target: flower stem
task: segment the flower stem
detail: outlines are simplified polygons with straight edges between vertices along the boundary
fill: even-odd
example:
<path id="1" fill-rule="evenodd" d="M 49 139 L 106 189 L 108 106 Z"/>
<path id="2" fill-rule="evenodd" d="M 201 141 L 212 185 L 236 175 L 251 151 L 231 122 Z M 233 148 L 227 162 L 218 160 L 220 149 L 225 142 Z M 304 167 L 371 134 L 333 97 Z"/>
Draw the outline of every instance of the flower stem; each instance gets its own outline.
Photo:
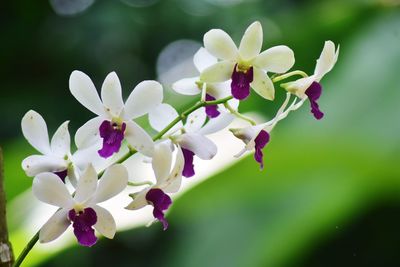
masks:
<path id="1" fill-rule="evenodd" d="M 233 108 L 226 102 L 227 103 L 224 103 L 225 108 L 226 108 L 234 115 L 239 118 L 248 122 L 252 125 L 256 125 L 256 122 L 250 118 L 240 113 L 236 110 Z"/>
<path id="2" fill-rule="evenodd" d="M 0 149 L 0 267 L 11 267 L 14 261 L 14 257 L 11 243 L 9 241 L 7 224 L 6 215 L 6 195 L 3 184 L 4 180 L 3 163 L 3 156 L 1 146 Z"/>
<path id="3" fill-rule="evenodd" d="M 281 75 L 275 77 L 271 80 L 275 83 L 288 78 L 295 75 L 299 75 L 305 78 L 309 76 L 304 72 L 299 70 L 295 70 L 297 71 L 294 71 Z"/>
<path id="4" fill-rule="evenodd" d="M 21 265 L 25 258 L 37 242 L 39 240 L 39 236 L 40 230 L 36 232 L 36 233 L 31 239 L 25 247 L 15 262 L 16 263 L 12 266 L 14 267 L 17 267 Z"/>
<path id="5" fill-rule="evenodd" d="M 170 123 L 161 131 L 153 137 L 153 142 L 159 139 L 180 121 L 186 118 L 190 114 L 196 110 L 202 107 L 211 105 L 215 105 L 225 103 L 229 100 L 233 98 L 234 97 L 230 96 L 216 100 L 210 101 L 200 101 L 196 103 L 196 104 L 189 108 L 184 111 Z M 32 249 L 39 239 L 40 229 L 30 240 L 21 253 L 17 259 L 13 267 L 18 267 L 24 260 L 28 254 Z M 137 152 L 135 149 L 129 149 L 131 150 L 124 155 L 114 163 L 122 163 Z M 144 185 L 149 183 L 138 184 L 129 182 L 128 185 Z M 99 173 L 99 180 L 104 171 L 104 170 Z"/>
<path id="6" fill-rule="evenodd" d="M 128 181 L 128 185 L 131 186 L 136 186 L 151 185 L 149 186 L 153 185 L 153 183 L 149 181 L 137 182 L 132 182 Z"/>

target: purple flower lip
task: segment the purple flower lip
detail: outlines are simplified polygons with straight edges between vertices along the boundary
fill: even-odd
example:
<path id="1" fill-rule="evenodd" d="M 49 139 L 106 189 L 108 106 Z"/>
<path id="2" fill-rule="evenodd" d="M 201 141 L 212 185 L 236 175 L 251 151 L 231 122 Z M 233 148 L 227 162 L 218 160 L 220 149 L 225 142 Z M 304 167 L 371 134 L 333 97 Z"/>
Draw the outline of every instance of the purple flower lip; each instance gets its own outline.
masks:
<path id="1" fill-rule="evenodd" d="M 68 171 L 66 168 L 65 170 L 54 172 L 53 173 L 60 177 L 60 178 L 64 184 L 65 182 L 65 180 L 68 173 Z"/>
<path id="2" fill-rule="evenodd" d="M 172 203 L 172 202 L 171 198 L 160 189 L 156 188 L 152 188 L 154 189 L 149 190 L 146 195 L 146 200 L 152 204 L 154 208 L 153 211 L 153 216 L 163 224 L 163 230 L 166 230 L 168 227 L 168 223 L 165 218 L 164 213 L 169 207 Z"/>
<path id="3" fill-rule="evenodd" d="M 187 149 L 182 148 L 181 147 L 184 158 L 184 167 L 182 173 L 183 176 L 187 178 L 194 176 L 195 174 L 193 161 L 194 157 L 194 153 L 191 151 Z"/>
<path id="4" fill-rule="evenodd" d="M 314 81 L 308 88 L 305 92 L 305 93 L 308 97 L 310 101 L 311 109 L 311 111 L 316 119 L 319 120 L 323 118 L 324 114 L 319 108 L 317 101 L 320 97 L 322 93 L 322 87 L 319 83 Z"/>
<path id="5" fill-rule="evenodd" d="M 97 220 L 97 215 L 95 211 L 91 208 L 86 208 L 80 211 L 76 211 L 75 209 L 71 209 L 68 214 L 68 218 L 73 222 L 74 233 L 77 239 L 79 244 L 83 246 L 91 247 L 97 242 L 97 238 L 94 233 L 94 229 L 92 227 L 96 224 Z"/>
<path id="6" fill-rule="evenodd" d="M 233 72 L 231 78 L 232 82 L 231 83 L 231 92 L 233 97 L 239 100 L 243 100 L 247 98 L 249 96 L 250 92 L 250 84 L 253 80 L 253 67 L 251 67 L 245 71 L 238 69 L 238 65 L 236 64 L 233 70 Z"/>
<path id="7" fill-rule="evenodd" d="M 215 118 L 219 116 L 220 114 L 220 112 L 218 110 L 218 106 L 216 105 L 205 106 L 205 111 L 208 117 L 211 118 Z M 208 94 L 206 94 L 206 96 L 205 100 L 207 101 L 211 101 L 216 100 L 216 98 Z"/>
<path id="8" fill-rule="evenodd" d="M 124 122 L 120 127 L 117 123 L 105 120 L 106 121 L 103 121 L 99 128 L 100 136 L 103 140 L 103 147 L 98 152 L 101 157 L 106 158 L 110 157 L 111 156 L 115 153 L 119 151 L 122 142 L 124 138 L 124 133 L 126 128 L 126 124 Z"/>
<path id="9" fill-rule="evenodd" d="M 261 131 L 257 136 L 254 141 L 255 143 L 255 151 L 254 158 L 260 165 L 260 169 L 263 169 L 264 166 L 263 161 L 263 152 L 262 150 L 270 140 L 270 136 L 268 132 L 264 130 L 261 130 Z"/>

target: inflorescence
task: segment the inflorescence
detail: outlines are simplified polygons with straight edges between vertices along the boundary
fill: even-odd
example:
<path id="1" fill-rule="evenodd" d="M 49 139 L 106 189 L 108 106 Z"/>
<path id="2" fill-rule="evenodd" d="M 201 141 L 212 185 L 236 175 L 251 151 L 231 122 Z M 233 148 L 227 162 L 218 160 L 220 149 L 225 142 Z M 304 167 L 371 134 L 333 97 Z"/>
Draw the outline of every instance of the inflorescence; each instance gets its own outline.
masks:
<path id="1" fill-rule="evenodd" d="M 40 114 L 32 110 L 27 112 L 22 121 L 22 130 L 26 139 L 41 154 L 28 156 L 21 165 L 28 176 L 33 177 L 33 194 L 41 201 L 60 208 L 40 229 L 39 240 L 43 243 L 56 240 L 71 224 L 79 245 L 93 246 L 97 242 L 96 231 L 108 238 L 113 238 L 116 232 L 116 223 L 110 212 L 98 205 L 122 192 L 128 184 L 132 187 L 126 167 L 121 163 L 136 153 L 141 153 L 152 166 L 156 183 L 147 186 L 137 185 L 140 190 L 129 195 L 133 201 L 125 204 L 127 210 L 136 210 L 151 204 L 155 220 L 162 222 L 164 231 L 169 227 L 164 214 L 173 202 L 170 195 L 179 191 L 183 177 L 189 178 L 195 175 L 194 157 L 209 161 L 217 154 L 217 145 L 206 136 L 227 128 L 236 117 L 250 124 L 243 128 L 228 129 L 244 143 L 243 150 L 237 153 L 236 158 L 248 151 L 253 151 L 255 160 L 263 169 L 263 150 L 270 140 L 270 134 L 274 127 L 292 111 L 297 110 L 309 99 L 312 115 L 319 121 L 324 115 L 317 102 L 323 90 L 319 80 L 335 66 L 339 51 L 331 41 L 326 41 L 312 76 L 298 70 L 289 72 L 295 61 L 293 50 L 283 45 L 273 47 L 261 52 L 263 37 L 262 25 L 255 21 L 246 29 L 238 48 L 227 33 L 219 29 L 213 29 L 204 34 L 204 47 L 200 48 L 194 56 L 193 61 L 199 73 L 197 77 L 185 78 L 172 84 L 173 90 L 180 94 L 198 96 L 199 100 L 194 106 L 180 114 L 170 105 L 163 102 L 163 87 L 158 81 L 143 81 L 136 86 L 127 99 L 123 101 L 121 84 L 115 71 L 108 74 L 103 83 L 100 97 L 90 77 L 80 71 L 73 71 L 69 80 L 70 92 L 82 105 L 96 115 L 77 130 L 74 139 L 77 150 L 71 153 L 71 140 L 67 121 L 61 125 L 50 140 L 45 121 Z M 271 120 L 259 123 L 239 112 L 239 103 L 251 96 L 251 90 L 266 100 L 273 101 L 275 94 L 274 83 L 279 83 L 280 87 L 287 91 L 285 100 Z M 153 138 L 133 120 L 147 114 L 152 128 L 159 133 Z M 302 78 L 280 83 L 294 76 Z M 100 169 L 106 162 L 110 162 L 105 170 Z M 74 188 L 74 193 L 70 192 L 69 188 Z"/>

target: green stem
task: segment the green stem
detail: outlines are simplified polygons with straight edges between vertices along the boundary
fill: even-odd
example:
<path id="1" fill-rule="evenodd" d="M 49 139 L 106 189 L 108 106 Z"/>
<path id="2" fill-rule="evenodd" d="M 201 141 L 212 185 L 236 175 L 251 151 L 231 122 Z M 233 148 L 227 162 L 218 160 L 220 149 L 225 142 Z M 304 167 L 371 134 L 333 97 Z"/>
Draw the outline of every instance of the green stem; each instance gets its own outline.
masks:
<path id="1" fill-rule="evenodd" d="M 255 121 L 248 117 L 240 113 L 233 108 L 226 102 L 225 104 L 224 102 L 224 106 L 234 115 L 239 118 L 248 122 L 252 125 L 253 125 L 253 126 L 257 124 Z"/>
<path id="2" fill-rule="evenodd" d="M 149 181 L 137 182 L 129 182 L 128 180 L 128 185 L 131 186 L 136 186 L 151 185 L 149 186 L 153 185 L 153 183 Z"/>
<path id="3" fill-rule="evenodd" d="M 295 70 L 297 71 L 293 71 L 282 75 L 277 76 L 271 80 L 275 83 L 288 78 L 295 75 L 299 75 L 305 78 L 309 76 L 304 72 L 299 70 Z"/>
<path id="4" fill-rule="evenodd" d="M 216 100 L 210 101 L 199 101 L 193 106 L 189 108 L 184 111 L 170 123 L 161 131 L 153 137 L 153 142 L 159 139 L 180 121 L 186 118 L 190 114 L 196 110 L 200 108 L 205 106 L 221 104 L 226 102 L 232 98 L 232 95 L 224 98 Z M 39 239 L 40 229 L 30 240 L 21 253 L 15 262 L 14 267 L 19 267 L 28 254 L 32 249 Z M 129 151 L 114 163 L 122 163 L 137 152 L 137 151 L 131 148 Z M 133 183 L 129 182 L 128 185 L 144 185 L 149 183 L 137 184 L 139 183 Z M 99 178 L 104 172 L 104 170 L 99 173 Z"/>
<path id="5" fill-rule="evenodd" d="M 23 261 L 27 255 L 31 250 L 35 244 L 36 244 L 39 239 L 39 237 L 40 229 L 31 239 L 25 247 L 15 262 L 13 266 L 13 267 L 17 267 L 20 266 Z"/>

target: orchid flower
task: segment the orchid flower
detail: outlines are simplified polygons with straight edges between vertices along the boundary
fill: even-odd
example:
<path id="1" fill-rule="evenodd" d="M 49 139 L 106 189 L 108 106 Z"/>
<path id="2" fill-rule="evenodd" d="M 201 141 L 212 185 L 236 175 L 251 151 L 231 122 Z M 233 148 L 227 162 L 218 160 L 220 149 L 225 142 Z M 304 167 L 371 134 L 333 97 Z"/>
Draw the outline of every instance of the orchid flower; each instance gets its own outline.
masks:
<path id="1" fill-rule="evenodd" d="M 205 124 L 207 118 L 203 107 L 190 114 L 186 119 L 185 125 L 181 122 L 177 123 L 171 130 L 167 132 L 167 136 L 171 141 L 173 143 L 181 148 L 184 156 L 185 162 L 183 172 L 183 176 L 187 177 L 191 177 L 195 174 L 193 161 L 195 155 L 201 159 L 206 160 L 212 159 L 217 154 L 217 147 L 206 135 L 214 133 L 225 128 L 233 121 L 234 117 L 233 115 L 222 110 L 221 115 L 216 118 L 209 120 L 207 124 Z M 171 106 L 167 104 L 162 104 L 149 113 L 149 122 L 153 129 L 160 131 L 178 116 L 177 111 Z"/>
<path id="2" fill-rule="evenodd" d="M 290 112 L 296 110 L 304 103 L 304 99 L 296 103 L 296 99 L 285 111 L 290 99 L 290 93 L 287 93 L 286 99 L 278 111 L 275 117 L 271 120 L 267 122 L 242 128 L 238 128 L 230 129 L 234 136 L 242 140 L 245 144 L 245 147 L 234 157 L 239 157 L 247 151 L 255 151 L 254 155 L 254 159 L 260 164 L 260 169 L 263 169 L 264 164 L 263 161 L 263 153 L 262 149 L 267 145 L 270 140 L 270 133 L 279 121 L 287 117 Z"/>
<path id="3" fill-rule="evenodd" d="M 153 214 L 154 218 L 161 222 L 162 222 L 164 231 L 168 228 L 168 222 L 166 221 L 164 213 L 172 203 L 169 193 L 175 193 L 180 189 L 182 177 L 182 172 L 184 165 L 184 158 L 181 149 L 177 149 L 176 159 L 174 165 L 171 169 L 173 155 L 172 154 L 171 146 L 165 142 L 163 142 L 156 145 L 152 161 L 152 166 L 157 182 L 153 185 L 146 188 L 136 193 L 130 195 L 134 200 L 125 208 L 129 210 L 136 210 L 144 207 L 148 205 L 153 205 Z"/>
<path id="4" fill-rule="evenodd" d="M 79 149 L 92 145 L 103 138 L 103 147 L 98 151 L 100 156 L 106 158 L 119 151 L 122 142 L 125 138 L 133 148 L 147 156 L 151 156 L 154 146 L 152 139 L 141 127 L 132 120 L 146 114 L 156 106 L 162 102 L 163 94 L 162 85 L 155 81 L 144 81 L 138 84 L 132 92 L 124 104 L 122 97 L 121 86 L 119 79 L 115 72 L 108 74 L 102 86 L 101 93 L 101 100 L 91 79 L 85 74 L 79 71 L 75 71 L 71 74 L 69 82 L 70 90 L 74 97 L 85 107 L 98 116 L 90 120 L 79 129 L 75 136 L 75 143 Z"/>
<path id="5" fill-rule="evenodd" d="M 50 142 L 46 123 L 42 116 L 38 113 L 36 111 L 30 110 L 24 116 L 21 122 L 22 133 L 27 140 L 42 155 L 33 155 L 29 156 L 22 161 L 22 168 L 28 176 L 33 177 L 44 172 L 51 172 L 59 176 L 59 177 L 64 183 L 67 176 L 68 176 L 72 184 L 76 187 L 76 176 L 77 168 L 81 168 L 91 162 L 96 162 L 100 159 L 96 159 L 94 151 L 91 147 L 77 151 L 72 156 L 70 149 L 70 135 L 68 129 L 69 121 L 64 122 L 56 131 Z"/>
<path id="6" fill-rule="evenodd" d="M 233 97 L 239 100 L 246 99 L 250 93 L 250 86 L 261 96 L 266 99 L 270 100 L 274 100 L 274 87 L 273 83 L 266 72 L 283 73 L 287 71 L 293 66 L 295 61 L 293 52 L 289 47 L 281 45 L 270 48 L 260 53 L 262 47 L 263 37 L 262 25 L 257 21 L 249 25 L 242 38 L 238 49 L 230 36 L 222 30 L 218 29 L 213 29 L 207 32 L 204 36 L 204 47 L 214 56 L 221 60 L 202 71 L 200 77 L 203 82 L 212 83 L 222 82 L 231 79 L 231 92 Z"/>
<path id="7" fill-rule="evenodd" d="M 315 70 L 313 75 L 308 77 L 302 78 L 295 81 L 286 83 L 281 85 L 284 88 L 289 92 L 294 94 L 300 98 L 309 98 L 311 106 L 311 111 L 316 119 L 323 119 L 324 113 L 320 111 L 317 101 L 320 97 L 322 92 L 322 87 L 320 81 L 326 74 L 332 70 L 337 61 L 339 53 L 339 45 L 336 50 L 333 41 L 326 41 L 320 56 L 316 64 Z"/>
<path id="8" fill-rule="evenodd" d="M 40 201 L 60 208 L 43 226 L 40 231 L 39 238 L 40 242 L 44 243 L 52 241 L 59 237 L 72 223 L 73 230 L 79 244 L 90 247 L 96 243 L 97 239 L 94 233 L 94 228 L 104 236 L 111 239 L 114 237 L 116 230 L 116 224 L 111 213 L 97 204 L 107 200 L 118 194 L 126 187 L 128 179 L 128 173 L 125 167 L 120 164 L 116 164 L 107 169 L 100 180 L 98 181 L 97 174 L 92 165 L 89 165 L 78 181 L 75 195 L 72 197 L 65 184 L 53 173 L 42 173 L 36 176 L 33 181 L 33 193 Z"/>
<path id="9" fill-rule="evenodd" d="M 185 95 L 196 95 L 202 93 L 203 88 L 205 91 L 205 95 L 203 100 L 207 101 L 211 101 L 229 96 L 229 91 L 230 86 L 228 81 L 220 83 L 207 83 L 201 80 L 200 76 L 189 78 L 185 78 L 178 81 L 173 84 L 172 87 L 176 92 Z M 204 48 L 200 48 L 196 53 L 193 58 L 193 62 L 196 68 L 199 72 L 199 74 L 207 68 L 217 63 L 217 59 L 212 55 Z M 205 106 L 205 112 L 209 118 L 215 118 L 219 116 L 221 112 L 219 110 L 222 106 L 219 107 L 216 105 Z M 238 106 L 237 100 L 233 99 L 227 102 L 232 106 Z"/>

